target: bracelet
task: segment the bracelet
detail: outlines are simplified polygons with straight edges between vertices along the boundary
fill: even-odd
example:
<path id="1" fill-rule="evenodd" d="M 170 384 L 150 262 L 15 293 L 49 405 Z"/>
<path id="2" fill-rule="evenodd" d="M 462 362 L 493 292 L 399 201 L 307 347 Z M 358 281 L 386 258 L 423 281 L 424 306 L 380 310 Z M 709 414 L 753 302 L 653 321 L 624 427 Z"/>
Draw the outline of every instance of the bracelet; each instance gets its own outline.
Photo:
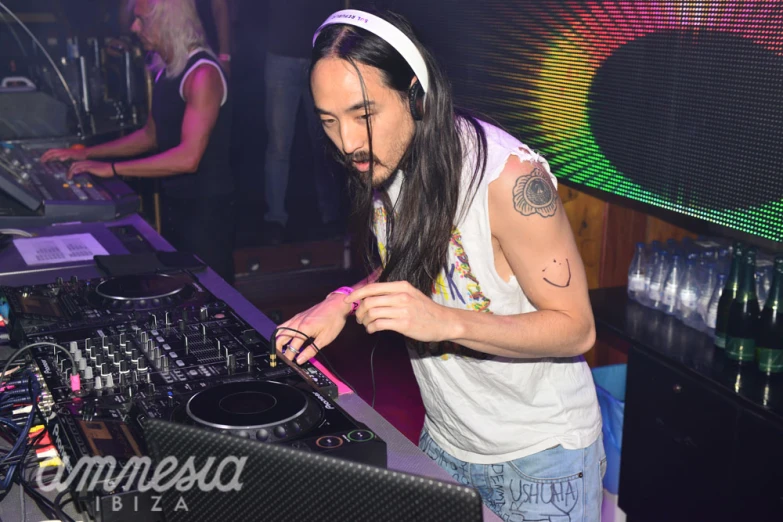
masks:
<path id="1" fill-rule="evenodd" d="M 115 162 L 111 162 L 111 166 L 112 170 L 114 176 L 117 177 L 118 175 L 117 170 L 116 172 Z"/>
<path id="2" fill-rule="evenodd" d="M 220 53 L 218 57 L 220 61 L 230 62 L 231 60 L 231 54 L 224 53 Z"/>
<path id="3" fill-rule="evenodd" d="M 349 287 L 341 287 L 329 293 L 327 296 L 328 297 L 333 294 L 337 293 L 345 295 L 349 295 L 354 292 L 353 288 Z M 351 310 L 349 314 L 354 314 L 360 303 L 359 301 L 353 301 Z"/>

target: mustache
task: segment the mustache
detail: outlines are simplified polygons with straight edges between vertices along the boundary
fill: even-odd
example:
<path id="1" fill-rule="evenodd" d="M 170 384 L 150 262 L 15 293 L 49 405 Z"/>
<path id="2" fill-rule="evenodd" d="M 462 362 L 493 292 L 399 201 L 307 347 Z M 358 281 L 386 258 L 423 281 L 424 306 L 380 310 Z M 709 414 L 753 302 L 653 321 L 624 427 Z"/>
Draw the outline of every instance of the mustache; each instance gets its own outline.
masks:
<path id="1" fill-rule="evenodd" d="M 357 152 L 343 156 L 344 164 L 347 167 L 352 167 L 354 163 L 360 163 L 369 162 L 372 160 L 373 163 L 377 165 L 384 165 L 375 157 L 371 158 L 371 157 L 368 151 L 357 151 Z"/>

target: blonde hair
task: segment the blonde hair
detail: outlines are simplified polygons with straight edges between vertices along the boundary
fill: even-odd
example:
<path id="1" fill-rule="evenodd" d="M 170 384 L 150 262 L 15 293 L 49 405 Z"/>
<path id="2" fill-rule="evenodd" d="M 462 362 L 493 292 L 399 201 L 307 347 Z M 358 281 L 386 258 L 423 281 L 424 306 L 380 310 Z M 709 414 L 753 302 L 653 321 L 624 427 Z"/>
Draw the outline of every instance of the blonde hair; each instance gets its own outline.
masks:
<path id="1" fill-rule="evenodd" d="M 150 63 L 149 67 L 154 74 L 164 69 L 167 78 L 174 78 L 182 74 L 187 64 L 190 54 L 194 49 L 201 48 L 214 55 L 206 43 L 205 32 L 197 11 L 194 0 L 150 0 L 152 5 L 149 16 L 150 24 L 157 28 L 161 44 L 168 54 L 168 61 L 164 61 L 160 53 L 155 53 Z M 137 0 L 131 0 L 131 10 L 135 4 Z"/>

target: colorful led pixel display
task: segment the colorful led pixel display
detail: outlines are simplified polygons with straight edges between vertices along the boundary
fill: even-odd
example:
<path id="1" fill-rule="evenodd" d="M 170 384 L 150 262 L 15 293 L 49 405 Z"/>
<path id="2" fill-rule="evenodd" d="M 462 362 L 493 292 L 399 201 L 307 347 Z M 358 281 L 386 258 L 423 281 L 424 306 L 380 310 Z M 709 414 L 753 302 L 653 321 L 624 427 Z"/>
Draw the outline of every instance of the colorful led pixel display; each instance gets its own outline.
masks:
<path id="1" fill-rule="evenodd" d="M 460 105 L 478 110 L 545 155 L 559 178 L 777 241 L 783 240 L 783 1 L 604 1 L 552 0 L 412 1 L 390 1 L 390 5 L 412 19 L 421 37 L 445 66 Z"/>

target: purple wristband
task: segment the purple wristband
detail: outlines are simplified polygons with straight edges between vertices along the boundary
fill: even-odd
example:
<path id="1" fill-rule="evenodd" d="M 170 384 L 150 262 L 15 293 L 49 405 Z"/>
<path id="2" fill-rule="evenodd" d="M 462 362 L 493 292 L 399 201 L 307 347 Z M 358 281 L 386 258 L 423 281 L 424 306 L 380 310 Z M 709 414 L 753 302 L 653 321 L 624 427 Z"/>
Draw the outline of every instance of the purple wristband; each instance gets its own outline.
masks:
<path id="1" fill-rule="evenodd" d="M 344 294 L 345 295 L 349 295 L 354 292 L 353 288 L 349 287 L 341 287 L 328 294 L 330 295 L 336 293 Z M 359 305 L 359 301 L 354 301 L 352 304 L 351 314 L 355 313 L 355 312 Z"/>

